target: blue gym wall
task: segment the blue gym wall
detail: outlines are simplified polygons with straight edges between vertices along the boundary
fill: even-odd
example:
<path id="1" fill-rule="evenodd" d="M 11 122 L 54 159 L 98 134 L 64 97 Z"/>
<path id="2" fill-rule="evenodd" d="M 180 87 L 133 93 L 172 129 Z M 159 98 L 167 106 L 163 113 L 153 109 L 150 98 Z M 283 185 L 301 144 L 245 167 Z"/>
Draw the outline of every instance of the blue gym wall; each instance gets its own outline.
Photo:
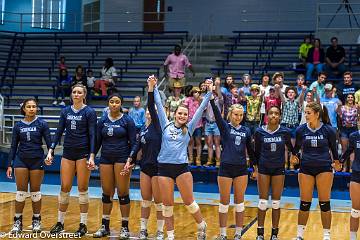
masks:
<path id="1" fill-rule="evenodd" d="M 5 12 L 12 12 L 10 13 L 5 13 L 4 20 L 4 24 L 0 25 L 0 30 L 11 31 L 20 31 L 20 14 L 10 14 L 13 13 L 32 13 L 32 0 L 5 0 Z M 82 23 L 82 0 L 66 0 L 66 13 L 68 14 L 65 19 L 65 27 L 64 31 L 81 31 Z M 22 27 L 22 31 L 29 32 L 52 32 L 60 30 L 55 30 L 36 28 L 31 27 L 31 14 L 27 15 L 23 15 L 23 21 L 25 22 Z M 14 21 L 18 23 L 12 23 L 8 21 Z"/>

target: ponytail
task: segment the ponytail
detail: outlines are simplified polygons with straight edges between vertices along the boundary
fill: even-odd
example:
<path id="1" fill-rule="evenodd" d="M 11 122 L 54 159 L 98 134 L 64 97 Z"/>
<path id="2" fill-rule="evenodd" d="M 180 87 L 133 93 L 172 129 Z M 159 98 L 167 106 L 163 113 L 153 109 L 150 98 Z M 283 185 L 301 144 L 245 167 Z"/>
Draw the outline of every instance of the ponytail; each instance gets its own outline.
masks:
<path id="1" fill-rule="evenodd" d="M 325 107 L 327 106 L 323 106 L 319 103 L 315 102 L 310 102 L 312 103 L 309 103 L 305 106 L 311 108 L 315 113 L 319 113 L 319 117 L 320 121 L 321 121 L 325 124 L 330 124 L 330 121 L 327 108 Z"/>

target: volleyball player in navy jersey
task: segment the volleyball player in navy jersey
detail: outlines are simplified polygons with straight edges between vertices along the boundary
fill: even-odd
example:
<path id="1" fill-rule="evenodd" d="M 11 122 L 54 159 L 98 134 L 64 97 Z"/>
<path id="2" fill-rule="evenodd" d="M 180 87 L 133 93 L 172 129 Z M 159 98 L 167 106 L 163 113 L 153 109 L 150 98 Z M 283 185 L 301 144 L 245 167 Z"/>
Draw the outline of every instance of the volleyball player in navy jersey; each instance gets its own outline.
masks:
<path id="1" fill-rule="evenodd" d="M 163 213 L 167 230 L 167 239 L 171 240 L 175 239 L 174 234 L 174 219 L 173 215 L 174 195 L 174 184 L 176 183 L 184 203 L 187 209 L 192 215 L 196 221 L 198 230 L 197 236 L 197 240 L 206 239 L 206 230 L 207 226 L 201 213 L 200 209 L 193 196 L 193 179 L 188 166 L 188 161 L 187 148 L 190 138 L 194 131 L 197 123 L 201 118 L 202 114 L 206 107 L 212 95 L 212 81 L 207 81 L 207 88 L 208 92 L 205 96 L 201 104 L 191 121 L 187 124 L 188 118 L 188 110 L 185 106 L 180 105 L 175 112 L 175 118 L 173 123 L 169 121 L 163 108 L 159 92 L 157 88 L 154 89 L 154 97 L 158 112 L 159 120 L 162 131 L 162 137 L 161 148 L 158 157 L 158 179 L 163 206 Z M 157 82 L 154 77 L 148 80 Z"/>
<path id="2" fill-rule="evenodd" d="M 350 240 L 357 240 L 357 232 L 359 227 L 360 207 L 360 132 L 357 131 L 350 134 L 349 140 L 349 144 L 347 149 L 341 158 L 341 162 L 343 163 L 349 159 L 351 153 L 355 152 L 355 158 L 353 162 L 352 167 L 350 186 L 350 195 L 352 203 L 351 215 L 350 220 Z"/>
<path id="3" fill-rule="evenodd" d="M 218 239 L 227 239 L 226 227 L 227 225 L 227 217 L 230 199 L 231 187 L 234 186 L 234 195 L 235 211 L 236 227 L 234 239 L 237 240 L 241 239 L 241 234 L 242 230 L 245 206 L 244 205 L 244 196 L 248 181 L 248 176 L 246 156 L 246 149 L 251 162 L 253 162 L 254 156 L 254 152 L 251 141 L 251 134 L 250 129 L 240 124 L 243 120 L 244 110 L 240 104 L 234 104 L 229 108 L 227 116 L 228 122 L 223 119 L 219 110 L 215 105 L 214 98 L 210 102 L 214 113 L 217 125 L 220 131 L 223 149 L 221 155 L 221 159 L 218 177 L 218 183 L 220 195 L 219 212 L 220 234 Z"/>
<path id="4" fill-rule="evenodd" d="M 326 240 L 330 239 L 331 215 L 330 197 L 333 180 L 333 168 L 337 171 L 341 171 L 341 164 L 338 157 L 336 138 L 336 133 L 333 127 L 329 123 L 329 119 L 326 107 L 322 107 L 319 103 L 314 102 L 307 104 L 305 110 L 305 118 L 307 123 L 300 126 L 296 131 L 296 140 L 294 150 L 295 154 L 302 148 L 302 154 L 300 162 L 300 170 L 298 176 L 301 202 L 298 217 L 297 240 L 303 239 L 304 232 L 309 215 L 311 205 L 313 190 L 315 183 L 317 188 L 323 228 L 323 239 Z M 292 164 L 297 164 L 298 160 L 294 154 L 291 158 Z"/>
<path id="5" fill-rule="evenodd" d="M 61 161 L 61 191 L 59 197 L 58 222 L 51 228 L 50 233 L 55 234 L 64 231 L 64 219 L 69 202 L 73 179 L 76 172 L 79 193 L 80 215 L 80 220 L 79 229 L 74 233 L 79 236 L 84 236 L 87 232 L 87 218 L 89 203 L 88 190 L 90 171 L 94 169 L 94 165 L 96 137 L 96 125 L 97 117 L 95 111 L 90 107 L 85 104 L 87 91 L 85 85 L 77 84 L 72 87 L 71 98 L 73 104 L 64 108 L 60 114 L 59 124 L 52 144 L 45 162 L 48 166 L 52 164 L 52 155 L 56 146 L 60 140 L 65 130 L 65 134 L 63 148 L 63 153 Z"/>
<path id="6" fill-rule="evenodd" d="M 140 232 L 139 237 L 141 239 L 148 239 L 147 224 L 150 214 L 152 200 L 154 197 L 154 201 L 157 215 L 157 231 L 155 239 L 158 240 L 162 240 L 164 237 L 163 229 L 164 225 L 164 220 L 162 214 L 162 205 L 158 180 L 158 175 L 157 158 L 160 151 L 161 143 L 161 136 L 162 132 L 154 102 L 154 89 L 156 82 L 152 80 L 155 76 L 150 76 L 148 79 L 148 107 L 146 113 L 146 122 L 140 131 L 137 141 L 135 154 L 136 153 L 141 150 L 141 156 L 140 165 L 141 169 L 140 176 L 140 185 L 142 198 L 141 207 Z M 125 171 L 131 168 L 131 163 L 129 161 L 125 167 Z"/>
<path id="7" fill-rule="evenodd" d="M 273 106 L 268 109 L 267 114 L 268 124 L 257 129 L 254 136 L 255 148 L 255 158 L 254 165 L 255 171 L 252 176 L 257 178 L 259 195 L 258 216 L 257 240 L 264 240 L 264 225 L 268 203 L 269 190 L 271 184 L 271 191 L 272 225 L 272 231 L 270 240 L 277 240 L 278 236 L 280 215 L 280 200 L 284 186 L 285 174 L 285 170 L 284 166 L 285 162 L 285 145 L 288 149 L 288 151 L 293 152 L 293 146 L 291 142 L 291 134 L 289 129 L 280 125 L 281 115 L 281 109 L 277 106 Z"/>
<path id="8" fill-rule="evenodd" d="M 108 97 L 108 102 L 109 112 L 102 117 L 98 122 L 97 127 L 97 136 L 96 153 L 101 146 L 100 171 L 101 185 L 103 190 L 102 199 L 103 207 L 102 226 L 93 236 L 97 238 L 103 237 L 110 234 L 110 216 L 112 208 L 112 200 L 116 188 L 119 201 L 122 220 L 122 225 L 120 233 L 120 239 L 126 239 L 130 237 L 128 222 L 130 213 L 130 200 L 129 196 L 130 178 L 131 172 L 128 174 L 121 174 L 127 161 L 128 160 L 132 161 L 132 157 L 135 156 L 136 131 L 135 124 L 131 117 L 122 113 L 121 108 L 124 99 L 118 94 L 116 93 Z"/>
<path id="9" fill-rule="evenodd" d="M 32 202 L 33 215 L 32 220 L 32 232 L 41 232 L 41 218 L 40 214 L 41 210 L 41 195 L 40 188 L 44 174 L 43 164 L 44 160 L 44 152 L 42 147 L 44 138 L 48 149 L 50 148 L 51 140 L 48 124 L 43 120 L 36 116 L 37 110 L 37 103 L 35 99 L 25 99 L 21 106 L 21 114 L 24 115 L 24 119 L 16 123 L 13 128 L 11 148 L 9 153 L 8 164 L 8 168 L 6 173 L 8 178 L 12 178 L 12 169 L 14 167 L 17 190 L 16 194 L 14 223 L 11 232 L 13 234 L 20 233 L 23 227 L 22 220 L 22 215 L 28 190 L 28 185 L 30 182 L 30 194 Z"/>

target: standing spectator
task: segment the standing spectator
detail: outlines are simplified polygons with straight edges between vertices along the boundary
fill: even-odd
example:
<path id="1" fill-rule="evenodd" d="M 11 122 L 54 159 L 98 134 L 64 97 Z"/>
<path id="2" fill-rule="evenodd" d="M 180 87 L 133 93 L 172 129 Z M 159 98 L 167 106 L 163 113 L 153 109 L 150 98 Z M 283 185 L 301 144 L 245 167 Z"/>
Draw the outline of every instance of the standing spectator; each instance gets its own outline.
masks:
<path id="1" fill-rule="evenodd" d="M 196 156 L 195 165 L 201 165 L 201 151 L 202 147 L 201 142 L 203 123 L 204 122 L 200 120 L 196 125 L 195 128 L 193 135 L 190 140 L 188 148 L 189 161 L 189 165 L 193 163 L 193 155 L 194 143 L 195 141 L 196 149 Z M 200 90 L 198 87 L 193 87 L 191 91 L 190 92 L 190 96 L 186 98 L 183 104 L 187 107 L 189 111 L 188 121 L 189 123 L 194 116 L 201 103 Z"/>
<path id="2" fill-rule="evenodd" d="M 317 94 L 315 94 L 316 90 L 314 87 L 312 91 L 307 91 L 307 87 L 305 85 L 303 88 L 304 94 L 304 98 L 300 98 L 301 112 L 301 118 L 300 125 L 306 123 L 305 112 L 306 106 L 311 103 L 314 102 L 320 103 L 320 100 Z M 305 102 L 304 100 L 305 97 Z"/>
<path id="3" fill-rule="evenodd" d="M 312 48 L 313 45 L 311 43 L 311 36 L 305 36 L 304 39 L 303 43 L 300 45 L 299 50 L 299 59 L 301 63 L 305 66 L 306 66 L 306 60 L 308 56 L 309 49 Z"/>
<path id="4" fill-rule="evenodd" d="M 335 75 L 335 77 L 340 77 L 346 70 L 344 63 L 345 61 L 345 50 L 342 46 L 338 45 L 338 40 L 336 37 L 332 37 L 331 40 L 331 46 L 327 48 L 326 55 L 326 70 L 329 76 Z"/>
<path id="5" fill-rule="evenodd" d="M 325 87 L 325 96 L 320 98 L 320 100 L 321 104 L 327 108 L 331 126 L 337 129 L 337 115 L 339 107 L 341 107 L 342 103 L 341 102 L 338 98 L 334 97 L 333 96 L 333 85 L 329 83 L 326 83 L 324 89 Z"/>
<path id="6" fill-rule="evenodd" d="M 230 93 L 230 85 L 234 84 L 234 80 L 232 75 L 231 74 L 227 74 L 225 79 L 224 86 L 225 87 L 221 87 L 221 92 L 224 94 Z"/>
<path id="7" fill-rule="evenodd" d="M 250 88 L 251 86 L 252 78 L 251 80 L 251 75 L 249 74 L 244 74 L 242 77 L 243 86 L 240 89 L 239 87 L 239 92 L 242 91 L 245 95 L 246 96 L 251 96 Z"/>
<path id="8" fill-rule="evenodd" d="M 316 38 L 314 42 L 314 47 L 310 48 L 308 55 L 306 59 L 306 80 L 311 80 L 312 78 L 313 71 L 316 67 L 317 73 L 318 73 L 322 72 L 324 67 L 325 59 L 325 52 L 323 48 L 321 47 L 321 43 L 320 39 Z"/>
<path id="9" fill-rule="evenodd" d="M 65 101 L 64 103 L 65 96 L 69 95 L 71 84 L 71 78 L 68 74 L 67 70 L 66 69 L 62 69 L 60 72 L 60 76 L 57 79 L 57 83 L 55 95 L 55 99 L 53 103 L 51 104 L 56 105 L 57 105 L 59 101 L 59 97 L 61 97 L 61 101 L 58 105 L 65 106 Z"/>
<path id="10" fill-rule="evenodd" d="M 299 96 L 301 95 L 303 88 L 303 87 L 305 84 L 305 78 L 303 74 L 299 74 L 297 77 L 297 86 L 295 87 L 298 95 Z"/>
<path id="11" fill-rule="evenodd" d="M 319 72 L 318 75 L 317 81 L 315 81 L 311 84 L 309 89 L 312 91 L 315 87 L 316 91 L 316 93 L 319 98 L 324 97 L 325 93 L 324 86 L 324 84 L 326 80 L 327 76 L 325 72 Z"/>
<path id="12" fill-rule="evenodd" d="M 115 85 L 117 78 L 117 72 L 114 66 L 113 59 L 111 58 L 107 58 L 105 61 L 104 65 L 101 72 L 102 76 L 101 79 L 95 81 L 95 85 L 94 86 L 95 91 L 101 91 L 102 96 L 106 96 L 107 94 L 107 89 L 110 87 L 116 86 Z"/>
<path id="13" fill-rule="evenodd" d="M 269 92 L 269 96 L 268 96 L 264 98 L 265 108 L 265 112 L 269 112 L 268 111 L 272 106 L 276 106 L 280 108 L 281 106 L 281 100 L 280 96 L 276 92 L 274 87 L 272 86 L 271 85 Z M 265 113 L 264 120 L 264 124 L 265 126 L 268 122 L 268 119 L 266 114 Z"/>
<path id="14" fill-rule="evenodd" d="M 83 69 L 82 65 L 79 65 L 76 67 L 75 74 L 72 79 L 71 85 L 73 86 L 77 84 L 82 84 L 82 85 L 87 87 L 87 79 L 84 73 L 84 69 Z"/>
<path id="15" fill-rule="evenodd" d="M 174 115 L 177 108 L 182 104 L 185 99 L 185 95 L 182 94 L 182 86 L 180 82 L 175 82 L 173 86 L 174 86 L 172 91 L 173 93 L 173 95 L 169 96 L 167 100 L 166 99 L 165 107 L 167 116 L 170 121 L 174 120 Z"/>
<path id="16" fill-rule="evenodd" d="M 278 72 L 274 73 L 274 74 L 272 78 L 273 83 L 274 87 L 277 83 L 279 85 L 282 93 L 284 94 L 286 89 L 289 86 L 285 84 L 284 83 L 284 73 L 282 72 Z"/>
<path id="17" fill-rule="evenodd" d="M 267 73 L 266 73 L 262 75 L 261 79 L 260 92 L 264 92 L 264 94 L 263 98 L 269 96 L 270 92 L 271 85 L 269 85 L 270 77 L 271 76 Z M 265 108 L 265 103 L 263 99 L 260 110 L 261 116 L 261 120 L 262 122 L 264 118 L 266 113 Z"/>
<path id="18" fill-rule="evenodd" d="M 345 103 L 345 102 L 347 94 L 355 94 L 357 88 L 355 84 L 352 81 L 352 73 L 350 72 L 345 72 L 343 75 L 343 82 L 338 85 L 337 88 L 337 92 L 336 92 L 338 97 L 341 101 L 344 105 Z"/>
<path id="19" fill-rule="evenodd" d="M 165 77 L 169 77 L 169 87 L 170 89 L 174 88 L 175 82 L 176 82 L 182 87 L 186 86 L 185 71 L 185 67 L 190 68 L 188 69 L 192 72 L 193 76 L 195 76 L 195 72 L 191 64 L 186 55 L 185 55 L 181 52 L 181 48 L 180 45 L 175 45 L 174 51 L 172 54 L 168 55 L 164 63 L 164 71 Z"/>
<path id="20" fill-rule="evenodd" d="M 252 84 L 250 89 L 251 95 L 252 96 L 247 96 L 245 97 L 247 106 L 247 110 L 245 126 L 249 128 L 252 136 L 254 134 L 257 127 L 259 127 L 260 123 L 260 109 L 263 97 L 263 92 L 261 95 L 260 92 L 260 87 L 256 84 Z"/>
<path id="21" fill-rule="evenodd" d="M 65 63 L 65 57 L 63 56 L 60 57 L 60 63 L 59 61 L 58 68 L 59 72 L 64 69 L 67 70 L 67 67 Z"/>
<path id="22" fill-rule="evenodd" d="M 135 124 L 136 132 L 137 136 L 140 132 L 141 128 L 145 125 L 146 119 L 145 111 L 144 108 L 141 107 L 141 97 L 139 96 L 135 96 L 133 102 L 133 107 L 130 108 L 129 111 L 128 115 L 132 118 Z"/>
<path id="23" fill-rule="evenodd" d="M 239 96 L 238 89 L 237 85 L 233 84 L 232 83 L 229 87 L 230 92 L 225 94 L 221 94 L 223 95 L 224 103 L 223 115 L 225 120 L 227 119 L 228 109 L 234 104 L 239 104 L 243 101 L 242 100 L 241 96 Z"/>

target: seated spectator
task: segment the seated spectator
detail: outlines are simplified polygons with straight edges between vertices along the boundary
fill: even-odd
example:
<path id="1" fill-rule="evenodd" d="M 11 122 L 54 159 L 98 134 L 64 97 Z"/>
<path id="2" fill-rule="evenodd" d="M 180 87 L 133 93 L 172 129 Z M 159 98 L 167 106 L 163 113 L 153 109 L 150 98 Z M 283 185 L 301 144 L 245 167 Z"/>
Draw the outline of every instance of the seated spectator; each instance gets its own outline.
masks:
<path id="1" fill-rule="evenodd" d="M 72 79 L 71 86 L 74 86 L 76 84 L 81 84 L 85 86 L 86 88 L 87 86 L 87 81 L 86 77 L 84 73 L 84 69 L 83 69 L 82 65 L 78 65 L 75 70 L 75 74 Z"/>
<path id="2" fill-rule="evenodd" d="M 107 58 L 105 61 L 104 65 L 101 72 L 101 79 L 96 80 L 95 83 L 94 88 L 96 92 L 97 92 L 101 91 L 101 95 L 104 96 L 106 96 L 108 91 L 106 90 L 111 87 L 115 87 L 117 78 L 117 72 L 114 66 L 112 58 Z"/>
<path id="3" fill-rule="evenodd" d="M 326 60 L 326 70 L 329 76 L 341 77 L 342 75 L 346 70 L 344 63 L 345 61 L 345 51 L 343 47 L 339 45 L 338 44 L 338 40 L 336 37 L 332 37 L 331 40 L 331 46 L 327 48 L 325 62 Z"/>
<path id="4" fill-rule="evenodd" d="M 141 130 L 141 129 L 145 124 L 146 120 L 145 109 L 141 107 L 141 97 L 139 96 L 135 96 L 133 102 L 133 107 L 130 108 L 128 112 L 128 114 L 133 120 L 135 124 L 136 129 L 136 133 L 139 134 Z"/>
<path id="5" fill-rule="evenodd" d="M 67 67 L 65 63 L 65 57 L 63 56 L 60 57 L 60 63 L 59 61 L 58 68 L 59 72 L 63 69 L 67 70 Z"/>
<path id="6" fill-rule="evenodd" d="M 231 74 L 227 74 L 225 80 L 224 85 L 225 86 L 221 87 L 221 92 L 224 94 L 230 93 L 229 85 L 230 86 L 232 84 L 234 84 L 234 80 L 232 75 Z"/>
<path id="7" fill-rule="evenodd" d="M 299 57 L 298 57 L 300 61 L 303 65 L 305 68 L 306 64 L 306 60 L 308 56 L 308 52 L 310 48 L 312 48 L 313 44 L 312 46 L 311 36 L 305 36 L 304 39 L 303 43 L 300 45 L 299 50 Z"/>
<path id="8" fill-rule="evenodd" d="M 167 100 L 166 101 L 165 107 L 168 119 L 170 121 L 174 120 L 174 115 L 177 108 L 182 104 L 185 99 L 185 95 L 182 94 L 183 87 L 180 82 L 175 82 L 172 90 L 171 91 L 173 95 L 169 96 Z"/>
<path id="9" fill-rule="evenodd" d="M 316 38 L 314 42 L 314 46 L 309 50 L 307 59 L 306 60 L 306 79 L 307 81 L 312 79 L 312 75 L 315 68 L 316 68 L 317 72 L 318 73 L 322 72 L 324 67 L 325 59 L 325 54 L 324 50 L 321 46 L 321 42 L 320 39 Z"/>
<path id="10" fill-rule="evenodd" d="M 88 69 L 87 72 L 87 85 L 89 89 L 93 89 L 94 88 L 94 84 L 96 79 L 95 78 L 93 75 L 93 71 L 90 69 Z"/>
<path id="11" fill-rule="evenodd" d="M 310 85 L 309 90 L 312 91 L 315 87 L 317 96 L 318 97 L 320 98 L 325 96 L 325 89 L 324 89 L 326 78 L 327 80 L 327 76 L 325 72 L 319 72 L 318 75 L 317 81 L 315 81 Z"/>
<path id="12" fill-rule="evenodd" d="M 169 77 L 168 81 L 169 81 L 168 85 L 171 90 L 174 86 L 175 82 L 178 82 L 182 87 L 186 85 L 185 72 L 185 67 L 189 68 L 189 69 L 193 74 L 193 76 L 195 76 L 195 72 L 191 64 L 186 55 L 185 55 L 181 52 L 181 48 L 180 45 L 175 45 L 173 54 L 168 55 L 163 65 L 164 65 L 164 71 L 165 77 Z"/>
<path id="13" fill-rule="evenodd" d="M 61 97 L 61 101 L 59 104 L 59 105 L 64 106 L 65 106 L 65 101 L 64 103 L 65 96 L 68 96 L 70 92 L 71 86 L 71 82 L 72 80 L 68 73 L 66 69 L 62 69 L 60 72 L 60 76 L 57 78 L 57 82 L 55 95 L 55 99 L 53 103 L 53 105 L 58 105 L 59 97 Z"/>

